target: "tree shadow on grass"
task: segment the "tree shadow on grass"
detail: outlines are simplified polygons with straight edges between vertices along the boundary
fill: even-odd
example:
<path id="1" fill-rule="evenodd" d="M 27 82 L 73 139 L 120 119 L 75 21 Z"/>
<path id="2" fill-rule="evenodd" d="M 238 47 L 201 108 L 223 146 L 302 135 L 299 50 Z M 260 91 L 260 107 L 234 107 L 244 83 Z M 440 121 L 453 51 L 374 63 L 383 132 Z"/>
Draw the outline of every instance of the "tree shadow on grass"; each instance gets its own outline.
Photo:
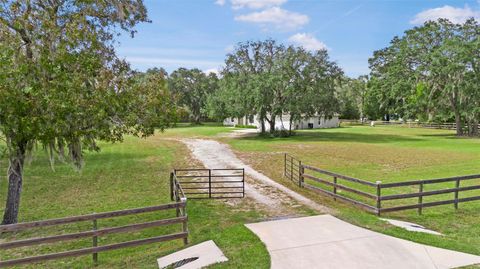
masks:
<path id="1" fill-rule="evenodd" d="M 455 139 L 480 139 L 480 137 L 476 136 L 458 136 L 455 134 L 423 134 L 418 136 L 427 137 L 436 137 L 440 138 Z"/>
<path id="2" fill-rule="evenodd" d="M 288 142 L 353 142 L 377 144 L 383 144 L 403 142 L 419 142 L 424 140 L 419 138 L 403 136 L 399 135 L 381 134 L 368 134 L 356 133 L 334 132 L 329 131 L 329 132 L 316 131 L 312 132 L 307 132 L 298 132 L 294 135 L 286 138 L 274 138 L 259 136 L 237 138 L 240 140 L 248 140 L 262 142 L 279 142 L 283 141 Z"/>

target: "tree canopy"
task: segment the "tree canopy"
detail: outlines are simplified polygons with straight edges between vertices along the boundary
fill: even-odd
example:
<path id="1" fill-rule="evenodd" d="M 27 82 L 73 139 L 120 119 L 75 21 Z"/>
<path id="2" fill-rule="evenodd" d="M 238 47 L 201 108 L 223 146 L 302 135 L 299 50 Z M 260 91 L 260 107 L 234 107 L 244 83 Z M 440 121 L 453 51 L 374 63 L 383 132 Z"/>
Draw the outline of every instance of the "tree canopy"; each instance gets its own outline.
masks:
<path id="1" fill-rule="evenodd" d="M 480 93 L 479 85 L 480 57 L 480 25 L 473 18 L 462 24 L 455 24 L 443 18 L 437 21 L 430 21 L 419 27 L 406 31 L 404 36 L 394 38 L 388 47 L 375 52 L 373 57 L 369 61 L 372 72 L 370 85 L 371 91 L 370 95 L 375 97 L 381 107 L 389 114 L 395 114 L 405 118 L 415 118 L 434 121 L 447 121 L 454 118 L 457 128 L 457 135 L 463 135 L 466 128 L 469 135 L 478 135 L 478 128 Z"/>
<path id="2" fill-rule="evenodd" d="M 202 117 L 207 115 L 206 107 L 209 96 L 217 90 L 218 84 L 218 77 L 213 73 L 206 74 L 202 71 L 198 69 L 193 69 L 179 68 L 171 73 L 168 82 L 169 82 L 169 86 L 177 101 L 179 106 L 183 106 L 187 108 L 193 122 L 199 124 Z"/>
<path id="3" fill-rule="evenodd" d="M 124 134 L 147 136 L 153 134 L 155 128 L 169 127 L 174 111 L 169 106 L 170 98 L 162 78 L 157 76 L 140 79 L 131 72 L 128 64 L 117 57 L 113 46 L 114 37 L 122 31 L 127 31 L 133 36 L 136 23 L 148 21 L 145 7 L 141 0 L 96 1 L 47 1 L 39 0 L 15 1 L 1 0 L 0 6 L 0 131 L 6 141 L 9 163 L 8 176 L 9 184 L 3 224 L 17 223 L 25 157 L 39 142 L 47 149 L 53 162 L 55 154 L 62 158 L 67 155 L 76 167 L 81 168 L 84 150 L 99 150 L 96 140 L 121 141 Z"/>
<path id="4" fill-rule="evenodd" d="M 258 115 L 263 133 L 266 129 L 264 125 L 269 124 L 270 132 L 275 132 L 275 119 L 285 114 L 290 115 L 291 121 L 314 114 L 330 117 L 338 110 L 338 102 L 335 91 L 341 81 L 342 71 L 336 64 L 330 60 L 326 50 L 310 52 L 298 47 L 282 45 L 271 39 L 261 41 L 251 41 L 239 43 L 233 52 L 227 55 L 225 67 L 222 71 L 222 81 L 218 92 L 210 103 L 212 114 L 227 117 L 239 117 L 251 115 Z"/>

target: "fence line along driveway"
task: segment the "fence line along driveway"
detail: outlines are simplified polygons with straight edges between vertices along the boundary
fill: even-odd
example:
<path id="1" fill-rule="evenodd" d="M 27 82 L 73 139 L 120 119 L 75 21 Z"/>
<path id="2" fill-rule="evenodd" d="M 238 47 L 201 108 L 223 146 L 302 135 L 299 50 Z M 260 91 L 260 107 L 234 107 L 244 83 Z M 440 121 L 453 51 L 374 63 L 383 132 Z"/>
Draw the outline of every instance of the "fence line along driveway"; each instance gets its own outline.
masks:
<path id="1" fill-rule="evenodd" d="M 393 269 L 408 268 L 439 269 L 460 267 L 480 263 L 480 256 L 442 249 L 424 245 L 385 235 L 352 225 L 329 215 L 316 216 L 255 223 L 245 225 L 251 230 L 264 242 L 271 257 L 271 268 L 276 269 L 315 268 L 341 269 L 348 268 L 388 268 Z"/>
<path id="2" fill-rule="evenodd" d="M 418 214 L 422 214 L 423 208 L 453 204 L 455 209 L 458 209 L 460 203 L 471 202 L 480 200 L 480 180 L 480 174 L 445 178 L 402 181 L 404 182 L 383 183 L 380 181 L 372 182 L 342 175 L 304 164 L 299 160 L 285 153 L 284 156 L 284 176 L 297 184 L 302 188 L 306 188 L 327 196 L 355 205 L 365 210 L 379 215 L 382 213 L 413 209 L 417 209 Z M 436 200 L 425 201 L 423 197 L 431 197 Z M 395 203 L 386 204 L 391 200 Z M 424 190 L 427 185 L 430 190 Z M 417 199 L 412 203 L 411 198 Z M 387 191 L 391 193 L 384 193 Z"/>

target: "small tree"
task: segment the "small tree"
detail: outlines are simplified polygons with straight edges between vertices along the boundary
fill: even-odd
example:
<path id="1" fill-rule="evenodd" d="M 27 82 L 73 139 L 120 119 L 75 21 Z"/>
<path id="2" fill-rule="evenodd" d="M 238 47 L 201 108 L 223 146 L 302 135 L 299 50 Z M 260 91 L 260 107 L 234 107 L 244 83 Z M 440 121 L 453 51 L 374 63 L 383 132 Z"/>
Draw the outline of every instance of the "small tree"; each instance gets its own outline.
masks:
<path id="1" fill-rule="evenodd" d="M 82 168 L 83 150 L 99 150 L 96 140 L 121 141 L 124 134 L 145 136 L 153 134 L 155 127 L 164 128 L 169 125 L 172 114 L 167 91 L 163 84 L 154 79 L 138 82 L 132 76 L 128 64 L 116 57 L 113 44 L 118 29 L 128 31 L 133 35 L 133 27 L 139 22 L 147 21 L 146 10 L 141 0 L 93 1 L 47 1 L 39 0 L 9 1 L 3 0 L 0 9 L 0 130 L 6 141 L 9 162 L 8 175 L 8 190 L 3 220 L 3 224 L 17 223 L 18 219 L 25 158 L 26 154 L 34 149 L 37 143 L 43 144 L 48 150 L 52 164 L 55 153 L 62 157 L 67 154 L 77 168 Z"/>

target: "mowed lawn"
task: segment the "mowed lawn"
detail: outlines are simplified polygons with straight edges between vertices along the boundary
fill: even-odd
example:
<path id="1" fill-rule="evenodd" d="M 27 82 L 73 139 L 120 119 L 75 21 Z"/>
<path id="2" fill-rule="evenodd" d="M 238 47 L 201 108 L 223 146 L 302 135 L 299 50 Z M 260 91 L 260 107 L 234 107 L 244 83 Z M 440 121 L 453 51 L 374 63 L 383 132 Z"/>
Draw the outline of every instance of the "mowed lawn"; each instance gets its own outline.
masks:
<path id="1" fill-rule="evenodd" d="M 333 202 L 331 198 L 326 198 L 312 191 L 301 189 L 283 177 L 283 153 L 287 152 L 303 161 L 303 163 L 341 174 L 370 181 L 395 182 L 420 179 L 428 179 L 475 174 L 480 174 L 480 138 L 457 138 L 452 131 L 383 126 L 371 127 L 367 126 L 333 128 L 331 129 L 298 131 L 295 136 L 287 138 L 269 138 L 255 137 L 231 139 L 227 138 L 219 138 L 228 144 L 245 160 L 259 170 L 283 184 L 337 210 L 337 216 L 352 223 L 395 236 L 435 246 L 463 251 L 480 255 L 480 200 L 461 204 L 456 212 L 453 205 L 425 208 L 422 215 L 418 215 L 416 209 L 385 214 L 381 217 L 411 221 L 445 234 L 441 236 L 409 232 L 386 224 L 375 216 L 340 202 Z M 455 188 L 455 181 L 439 185 L 425 186 L 425 191 L 441 188 Z M 453 193 L 440 196 L 425 197 L 424 202 L 453 199 Z M 416 204 L 418 198 L 402 201 L 390 201 L 384 205 Z M 392 194 L 396 191 L 411 192 L 418 190 L 418 186 L 386 191 L 386 194 Z M 461 186 L 480 185 L 480 178 L 469 181 L 463 181 Z M 461 193 L 460 197 L 480 195 L 480 190 Z M 374 190 L 362 189 L 374 194 Z M 344 180 L 342 184 L 349 185 Z"/>
<path id="2" fill-rule="evenodd" d="M 141 207 L 169 203 L 169 173 L 175 167 L 190 167 L 195 164 L 190 161 L 188 149 L 182 144 L 171 140 L 160 139 L 161 135 L 145 139 L 127 137 L 123 143 L 113 144 L 101 144 L 101 153 L 86 153 L 84 170 L 77 172 L 69 165 L 57 161 L 54 172 L 49 167 L 48 159 L 42 151 L 37 152 L 31 164 L 26 165 L 22 199 L 19 218 L 22 222 Z M 269 268 L 269 256 L 262 242 L 242 224 L 264 219 L 264 213 L 228 205 L 221 201 L 188 201 L 187 207 L 189 218 L 190 241 L 193 244 L 213 239 L 231 261 L 217 265 L 213 268 Z M 156 259 L 184 247 L 180 240 L 99 253 L 99 268 L 157 268 Z M 41 247 L 26 247 L 14 250 L 0 250 L 1 260 L 92 246 L 91 238 L 45 245 Z M 0 241 L 83 231 L 91 229 L 91 221 L 77 224 L 58 226 L 14 234 L 1 234 Z M 141 231 L 100 237 L 99 246 L 103 245 L 182 231 L 180 225 L 170 227 L 145 229 Z M 167 212 L 159 212 L 97 221 L 99 228 L 120 226 L 175 216 L 172 210 Z M 93 267 L 91 255 L 69 258 L 28 266 L 28 268 L 84 268 Z M 6 196 L 7 184 L 6 179 L 7 159 L 0 159 L 0 212 L 2 216 Z"/>

